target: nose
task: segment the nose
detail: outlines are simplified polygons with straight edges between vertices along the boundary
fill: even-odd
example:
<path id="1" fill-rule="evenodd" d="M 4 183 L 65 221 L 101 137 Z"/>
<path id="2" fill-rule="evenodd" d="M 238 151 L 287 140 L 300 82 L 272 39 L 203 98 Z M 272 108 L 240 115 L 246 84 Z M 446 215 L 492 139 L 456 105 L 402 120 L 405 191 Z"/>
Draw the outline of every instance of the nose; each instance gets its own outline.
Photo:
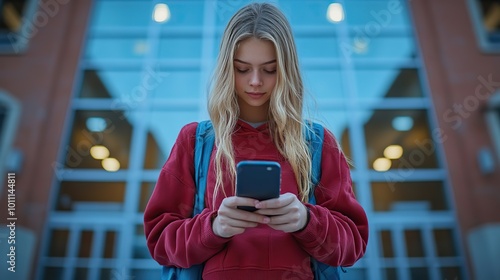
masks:
<path id="1" fill-rule="evenodd" d="M 260 75 L 258 71 L 253 71 L 250 78 L 250 86 L 254 87 L 261 86 L 262 84 L 262 80 Z"/>

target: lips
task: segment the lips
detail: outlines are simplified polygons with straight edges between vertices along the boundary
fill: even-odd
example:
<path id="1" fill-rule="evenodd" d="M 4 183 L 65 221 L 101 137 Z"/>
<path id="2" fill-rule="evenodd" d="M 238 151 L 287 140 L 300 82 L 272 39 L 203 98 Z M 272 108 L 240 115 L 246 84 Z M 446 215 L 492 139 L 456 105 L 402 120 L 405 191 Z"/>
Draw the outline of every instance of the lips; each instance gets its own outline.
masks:
<path id="1" fill-rule="evenodd" d="M 261 97 L 266 93 L 264 92 L 246 92 L 247 96 L 248 95 L 252 98 L 257 99 Z"/>

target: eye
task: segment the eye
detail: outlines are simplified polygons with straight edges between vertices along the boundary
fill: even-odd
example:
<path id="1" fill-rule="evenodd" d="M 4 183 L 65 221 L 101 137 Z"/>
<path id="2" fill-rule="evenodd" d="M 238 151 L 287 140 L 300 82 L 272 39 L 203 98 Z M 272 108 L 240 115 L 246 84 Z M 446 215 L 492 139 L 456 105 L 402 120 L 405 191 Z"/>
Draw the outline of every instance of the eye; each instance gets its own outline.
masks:
<path id="1" fill-rule="evenodd" d="M 264 72 L 269 74 L 273 74 L 276 73 L 276 69 L 268 70 L 269 69 L 264 69 Z"/>
<path id="2" fill-rule="evenodd" d="M 248 69 L 245 69 L 235 68 L 238 73 L 244 73 L 248 72 Z"/>

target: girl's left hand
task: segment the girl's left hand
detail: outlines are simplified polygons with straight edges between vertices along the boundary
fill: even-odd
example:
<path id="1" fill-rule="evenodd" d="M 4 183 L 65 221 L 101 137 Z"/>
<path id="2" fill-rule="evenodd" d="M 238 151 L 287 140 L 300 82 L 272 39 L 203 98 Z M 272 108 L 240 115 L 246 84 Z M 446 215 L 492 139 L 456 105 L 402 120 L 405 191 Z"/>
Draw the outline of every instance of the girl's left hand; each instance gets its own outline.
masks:
<path id="1" fill-rule="evenodd" d="M 306 226 L 308 218 L 308 211 L 306 207 L 297 197 L 297 196 L 291 193 L 286 193 L 277 198 L 258 202 L 255 207 L 259 209 L 256 213 L 269 216 L 271 221 L 267 224 L 272 228 L 286 232 L 293 232 L 301 230 Z"/>

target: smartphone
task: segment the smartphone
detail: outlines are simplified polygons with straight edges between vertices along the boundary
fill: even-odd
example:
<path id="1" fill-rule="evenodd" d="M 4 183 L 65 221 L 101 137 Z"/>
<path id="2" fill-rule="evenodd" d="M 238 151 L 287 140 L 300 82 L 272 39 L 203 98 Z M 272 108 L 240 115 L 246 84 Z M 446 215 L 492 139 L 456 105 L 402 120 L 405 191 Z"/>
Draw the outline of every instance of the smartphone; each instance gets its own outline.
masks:
<path id="1" fill-rule="evenodd" d="M 236 189 L 236 196 L 253 198 L 260 201 L 279 197 L 280 193 L 281 177 L 281 167 L 278 162 L 270 161 L 242 161 L 237 164 Z M 238 206 L 238 209 L 240 209 L 253 212 L 257 210 L 254 206 Z"/>

